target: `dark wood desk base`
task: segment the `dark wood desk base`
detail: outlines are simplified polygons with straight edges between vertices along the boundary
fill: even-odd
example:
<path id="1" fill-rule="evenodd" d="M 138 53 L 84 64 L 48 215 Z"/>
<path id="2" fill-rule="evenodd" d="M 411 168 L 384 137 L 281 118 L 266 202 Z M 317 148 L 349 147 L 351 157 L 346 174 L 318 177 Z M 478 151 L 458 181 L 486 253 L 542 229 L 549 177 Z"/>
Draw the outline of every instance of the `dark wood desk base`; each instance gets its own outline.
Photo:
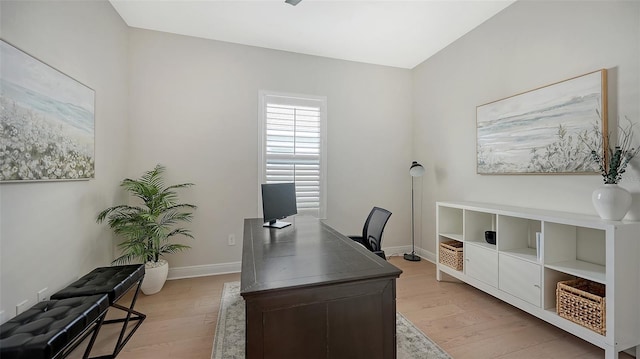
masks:
<path id="1" fill-rule="evenodd" d="M 247 358 L 344 358 L 396 358 L 395 297 L 395 278 L 387 278 L 334 285 L 329 285 L 293 290 L 287 290 L 247 300 Z"/>

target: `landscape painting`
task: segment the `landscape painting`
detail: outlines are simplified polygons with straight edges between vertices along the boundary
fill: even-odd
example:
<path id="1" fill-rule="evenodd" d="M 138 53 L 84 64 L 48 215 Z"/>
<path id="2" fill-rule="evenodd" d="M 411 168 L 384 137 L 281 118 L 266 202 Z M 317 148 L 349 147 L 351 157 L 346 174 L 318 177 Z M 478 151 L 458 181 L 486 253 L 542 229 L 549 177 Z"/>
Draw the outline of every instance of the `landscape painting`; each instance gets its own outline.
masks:
<path id="1" fill-rule="evenodd" d="M 7 43 L 0 40 L 0 182 L 62 180 L 84 180 L 94 178 L 94 106 L 95 94 L 93 90 L 70 77 L 45 64 Z"/>
<path id="2" fill-rule="evenodd" d="M 598 173 L 598 168 L 591 158 L 591 149 L 600 153 L 603 148 L 603 134 L 607 134 L 606 71 L 603 69 L 567 80 L 477 107 L 477 173 L 484 174 Z"/>

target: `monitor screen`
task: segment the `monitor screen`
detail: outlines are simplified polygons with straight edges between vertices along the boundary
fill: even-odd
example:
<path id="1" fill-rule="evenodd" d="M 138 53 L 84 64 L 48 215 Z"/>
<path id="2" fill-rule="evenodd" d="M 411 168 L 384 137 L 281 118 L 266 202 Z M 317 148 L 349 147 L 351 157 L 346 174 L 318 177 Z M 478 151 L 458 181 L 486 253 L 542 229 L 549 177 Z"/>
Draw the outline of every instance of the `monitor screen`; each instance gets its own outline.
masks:
<path id="1" fill-rule="evenodd" d="M 295 188 L 295 183 L 275 183 L 273 184 L 262 184 L 262 197 L 264 226 L 267 227 L 281 228 L 290 225 L 291 223 L 276 221 L 298 213 L 297 212 L 297 208 Z"/>

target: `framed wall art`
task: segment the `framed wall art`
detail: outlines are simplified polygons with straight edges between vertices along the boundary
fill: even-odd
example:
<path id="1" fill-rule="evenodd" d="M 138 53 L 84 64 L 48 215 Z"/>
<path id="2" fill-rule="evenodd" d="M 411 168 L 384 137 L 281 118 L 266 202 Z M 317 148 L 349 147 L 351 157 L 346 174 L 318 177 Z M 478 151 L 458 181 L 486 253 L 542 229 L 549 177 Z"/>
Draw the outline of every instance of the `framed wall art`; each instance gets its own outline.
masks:
<path id="1" fill-rule="evenodd" d="M 607 83 L 606 70 L 603 69 L 586 74 L 503 99 L 479 106 L 476 110 L 477 124 L 477 173 L 482 174 L 541 174 L 550 173 L 561 174 L 598 173 L 598 168 L 591 158 L 591 148 L 601 152 L 607 131 Z"/>
<path id="2" fill-rule="evenodd" d="M 4 41 L 0 41 L 0 156 L 0 182 L 42 181 L 49 180 L 85 180 L 94 178 L 94 110 L 95 92 L 90 88 L 42 62 Z"/>

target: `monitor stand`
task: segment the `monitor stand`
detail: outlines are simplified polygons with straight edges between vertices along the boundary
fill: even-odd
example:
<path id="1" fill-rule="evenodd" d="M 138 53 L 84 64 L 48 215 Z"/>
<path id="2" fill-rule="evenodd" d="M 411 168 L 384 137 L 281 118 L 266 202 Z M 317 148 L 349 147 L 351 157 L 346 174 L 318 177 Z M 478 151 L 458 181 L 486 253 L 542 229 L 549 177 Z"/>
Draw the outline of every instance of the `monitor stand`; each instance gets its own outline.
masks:
<path id="1" fill-rule="evenodd" d="M 267 222 L 263 224 L 263 227 L 274 228 L 280 229 L 288 226 L 292 224 L 288 222 L 275 221 L 271 221 L 273 222 Z"/>

